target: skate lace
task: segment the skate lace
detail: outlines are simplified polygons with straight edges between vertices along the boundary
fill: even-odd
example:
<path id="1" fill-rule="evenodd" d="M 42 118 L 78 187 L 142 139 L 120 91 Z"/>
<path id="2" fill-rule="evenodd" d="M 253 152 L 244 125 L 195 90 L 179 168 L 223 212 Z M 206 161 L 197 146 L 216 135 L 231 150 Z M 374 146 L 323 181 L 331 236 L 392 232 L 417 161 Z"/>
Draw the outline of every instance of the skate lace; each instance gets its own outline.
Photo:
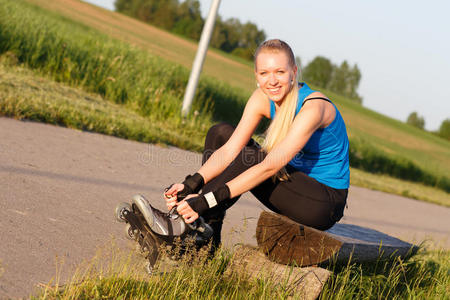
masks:
<path id="1" fill-rule="evenodd" d="M 174 206 L 168 213 L 164 213 L 166 214 L 166 217 L 168 217 L 172 219 L 177 219 L 179 217 L 178 213 L 176 209 L 178 207 Z"/>

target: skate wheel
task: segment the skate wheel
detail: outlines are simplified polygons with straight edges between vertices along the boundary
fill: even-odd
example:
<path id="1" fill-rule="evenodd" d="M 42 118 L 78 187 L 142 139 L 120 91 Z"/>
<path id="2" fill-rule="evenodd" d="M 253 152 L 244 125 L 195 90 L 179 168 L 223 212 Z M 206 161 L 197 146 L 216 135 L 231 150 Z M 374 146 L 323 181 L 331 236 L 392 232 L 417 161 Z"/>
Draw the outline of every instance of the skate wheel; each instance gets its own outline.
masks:
<path id="1" fill-rule="evenodd" d="M 125 218 L 123 216 L 124 211 L 126 210 L 130 213 L 132 209 L 130 204 L 125 202 L 121 202 L 123 203 L 120 203 L 116 206 L 115 211 L 116 220 L 120 222 L 126 222 Z"/>
<path id="2" fill-rule="evenodd" d="M 146 262 L 145 267 L 146 272 L 150 275 L 154 274 L 153 273 L 153 268 L 150 262 Z"/>
<path id="3" fill-rule="evenodd" d="M 125 228 L 126 237 L 131 240 L 135 240 L 135 236 L 132 226 L 129 224 L 127 224 Z"/>

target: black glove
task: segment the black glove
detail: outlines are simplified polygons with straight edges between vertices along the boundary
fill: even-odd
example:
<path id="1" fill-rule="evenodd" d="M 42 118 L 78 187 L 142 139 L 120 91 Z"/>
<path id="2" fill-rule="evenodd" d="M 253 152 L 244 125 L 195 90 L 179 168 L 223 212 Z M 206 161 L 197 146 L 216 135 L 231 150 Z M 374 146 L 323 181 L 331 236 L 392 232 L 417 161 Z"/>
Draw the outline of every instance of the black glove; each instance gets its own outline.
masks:
<path id="1" fill-rule="evenodd" d="M 198 173 L 193 174 L 195 175 L 188 175 L 182 183 L 184 186 L 183 190 L 179 191 L 177 194 L 177 200 L 180 201 L 184 199 L 187 195 L 192 194 L 199 192 L 204 185 L 204 178 Z"/>
<path id="2" fill-rule="evenodd" d="M 187 199 L 186 201 L 192 209 L 200 215 L 202 215 L 206 210 L 215 206 L 219 203 L 230 198 L 230 191 L 227 185 L 225 183 L 224 185 L 215 190 L 215 191 Z"/>

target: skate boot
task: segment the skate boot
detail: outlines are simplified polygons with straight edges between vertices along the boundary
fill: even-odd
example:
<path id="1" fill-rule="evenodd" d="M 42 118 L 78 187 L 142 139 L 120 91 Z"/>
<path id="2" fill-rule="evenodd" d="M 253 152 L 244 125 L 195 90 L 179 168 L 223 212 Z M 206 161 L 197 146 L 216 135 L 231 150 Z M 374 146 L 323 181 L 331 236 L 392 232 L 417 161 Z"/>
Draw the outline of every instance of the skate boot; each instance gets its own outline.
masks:
<path id="1" fill-rule="evenodd" d="M 147 269 L 150 273 L 158 258 L 160 249 L 162 245 L 172 246 L 177 237 L 182 243 L 188 240 L 196 245 L 206 244 L 212 235 L 214 230 L 200 218 L 191 224 L 186 224 L 183 218 L 176 213 L 175 209 L 168 213 L 164 213 L 150 205 L 147 199 L 141 195 L 133 196 L 131 205 L 127 203 L 121 203 L 116 208 L 116 217 L 118 221 L 127 222 L 126 232 L 128 237 L 138 242 L 145 257 L 149 261 Z"/>
<path id="2" fill-rule="evenodd" d="M 209 225 L 205 223 L 203 218 L 199 217 L 195 222 L 189 224 L 185 223 L 183 218 L 178 214 L 175 207 L 168 213 L 164 213 L 153 207 L 150 204 L 142 195 L 135 195 L 132 200 L 144 217 L 148 225 L 154 234 L 161 237 L 166 243 L 177 237 L 183 237 L 182 240 L 188 236 L 195 237 L 195 243 L 201 245 L 211 237 L 213 233 L 212 229 Z M 168 238 L 163 238 L 164 236 Z"/>
<path id="3" fill-rule="evenodd" d="M 188 228 L 182 217 L 172 211 L 169 213 L 165 213 L 151 206 L 147 199 L 140 195 L 135 195 L 132 199 L 132 204 L 136 206 L 143 216 L 148 226 L 152 231 L 154 233 L 160 236 L 165 236 L 169 237 L 176 236 L 181 236 L 185 233 Z"/>

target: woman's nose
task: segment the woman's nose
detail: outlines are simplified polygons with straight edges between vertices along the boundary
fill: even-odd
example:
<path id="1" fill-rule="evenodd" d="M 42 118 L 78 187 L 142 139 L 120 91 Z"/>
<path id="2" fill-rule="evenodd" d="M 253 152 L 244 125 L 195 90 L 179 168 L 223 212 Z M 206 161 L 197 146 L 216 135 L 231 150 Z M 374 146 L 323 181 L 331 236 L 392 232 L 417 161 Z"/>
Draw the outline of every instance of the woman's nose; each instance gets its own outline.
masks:
<path id="1" fill-rule="evenodd" d="M 276 74 L 270 74 L 269 81 L 270 84 L 273 85 L 277 83 L 277 79 L 275 75 Z"/>

